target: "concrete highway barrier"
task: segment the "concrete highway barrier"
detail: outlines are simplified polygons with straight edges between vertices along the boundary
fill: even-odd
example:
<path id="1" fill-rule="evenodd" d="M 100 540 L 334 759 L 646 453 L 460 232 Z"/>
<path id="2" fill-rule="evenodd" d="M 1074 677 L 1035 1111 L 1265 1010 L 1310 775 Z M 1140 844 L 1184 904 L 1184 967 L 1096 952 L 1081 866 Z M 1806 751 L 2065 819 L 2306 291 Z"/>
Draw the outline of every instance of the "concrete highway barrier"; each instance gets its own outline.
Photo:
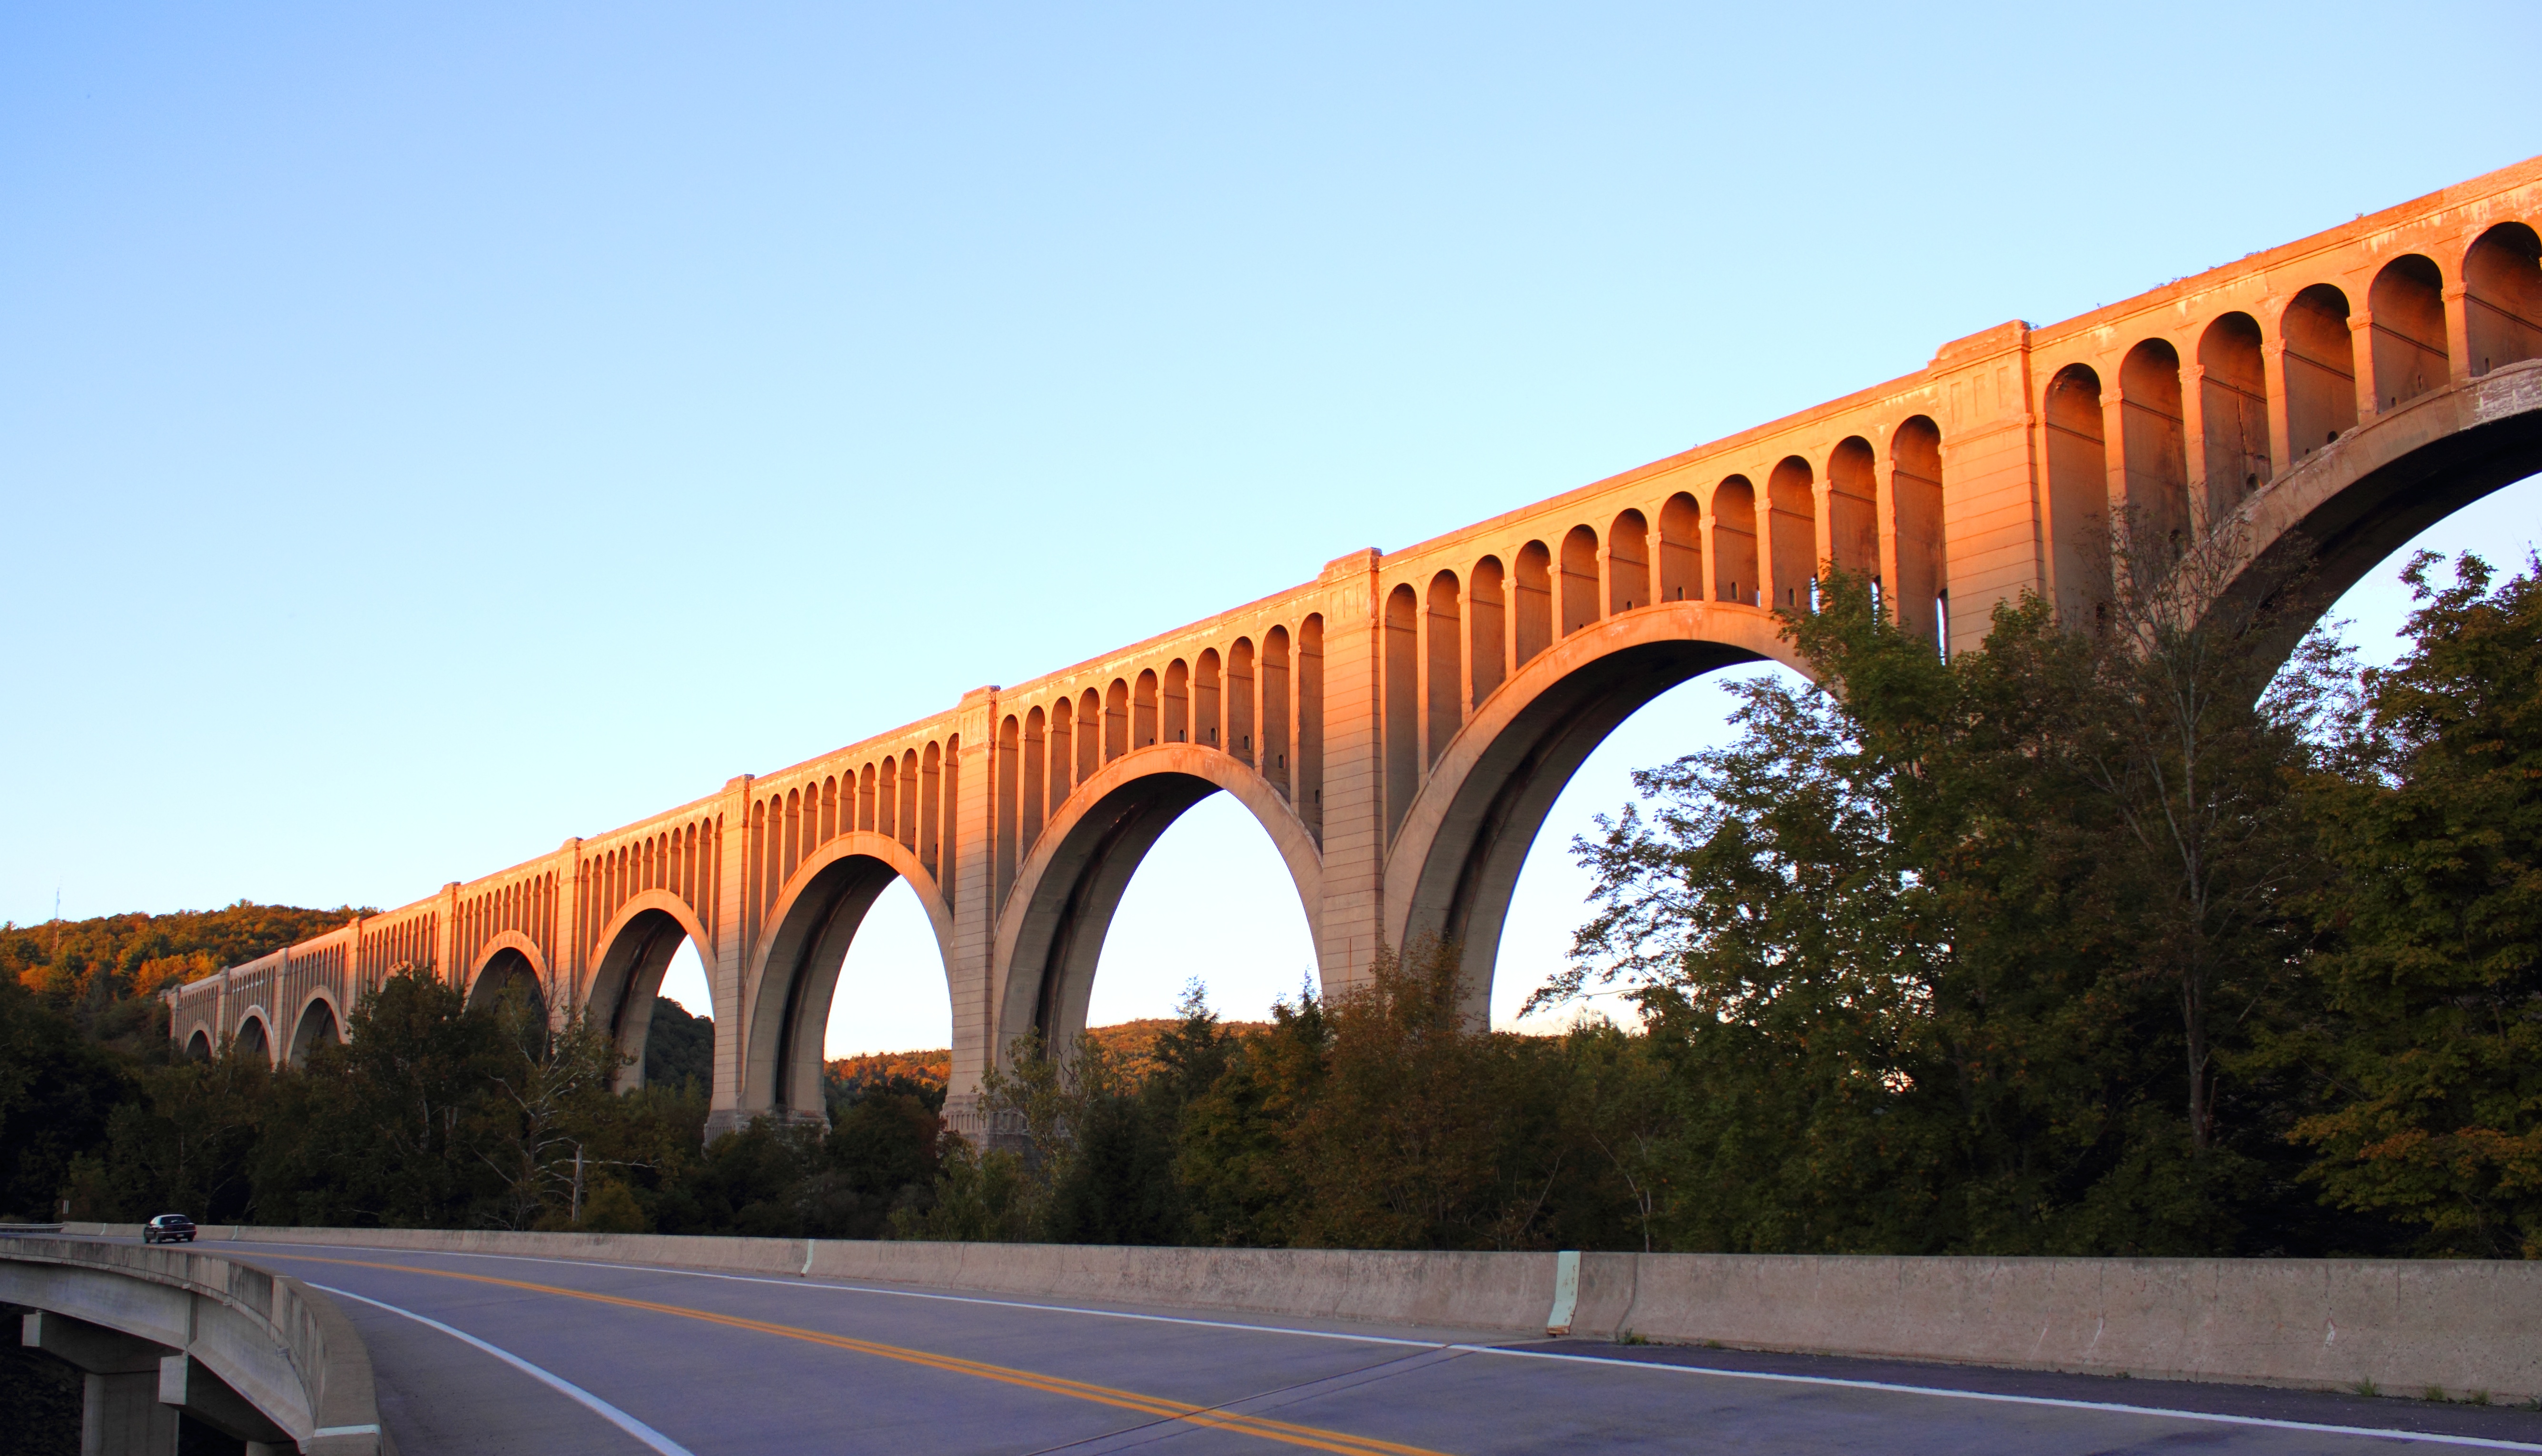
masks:
<path id="1" fill-rule="evenodd" d="M 580 1259 L 906 1284 L 1009 1295 L 1516 1333 L 1566 1324 L 1570 1333 L 1781 1351 L 1892 1357 L 2073 1372 L 2421 1395 L 2430 1388 L 2509 1402 L 2542 1398 L 2542 1262 L 1856 1257 L 1265 1250 L 789 1240 L 647 1235 L 204 1227 L 202 1238 Z M 1563 1259 L 1577 1261 L 1568 1309 L 1555 1313 Z M 137 1227 L 69 1224 L 64 1230 L 138 1238 Z"/>
<path id="2" fill-rule="evenodd" d="M 206 1253 L 164 1247 L 117 1247 L 53 1237 L 0 1237 L 0 1302 L 28 1307 L 18 1338 L 71 1362 L 85 1378 L 83 1450 L 174 1450 L 180 1411 L 260 1450 L 293 1443 L 304 1456 L 387 1456 L 394 1451 L 378 1416 L 372 1366 L 364 1342 L 330 1299 L 299 1281 Z"/>

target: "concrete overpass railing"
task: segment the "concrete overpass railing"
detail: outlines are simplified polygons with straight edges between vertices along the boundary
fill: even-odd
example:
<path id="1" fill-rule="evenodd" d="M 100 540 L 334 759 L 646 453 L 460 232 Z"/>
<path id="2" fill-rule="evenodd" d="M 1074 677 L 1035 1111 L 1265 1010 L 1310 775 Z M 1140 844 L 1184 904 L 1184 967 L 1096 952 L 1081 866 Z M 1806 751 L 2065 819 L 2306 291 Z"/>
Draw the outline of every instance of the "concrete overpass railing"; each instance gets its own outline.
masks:
<path id="1" fill-rule="evenodd" d="M 370 1356 L 360 1336 L 331 1301 L 300 1281 L 208 1254 L 163 1247 L 133 1247 L 37 1237 L 0 1239 L 0 1302 L 26 1307 L 20 1339 L 81 1368 L 87 1385 L 83 1451 L 175 1451 L 179 1411 L 260 1450 L 295 1448 L 305 1456 L 394 1456 L 378 1415 Z M 73 1224 L 68 1232 L 89 1233 L 99 1226 Z"/>
<path id="2" fill-rule="evenodd" d="M 1163 1306 L 1461 1330 L 1617 1336 L 1766 1350 L 1918 1359 L 2003 1367 L 2335 1390 L 2481 1392 L 2500 1402 L 2542 1399 L 2542 1350 L 2533 1311 L 2542 1310 L 2542 1263 L 2447 1261 L 1969 1258 L 1269 1250 L 837 1241 L 646 1235 L 204 1227 L 200 1237 L 430 1252 L 562 1258 L 928 1286 L 1051 1299 Z M 66 1232 L 126 1234 L 119 1226 L 67 1225 Z"/>

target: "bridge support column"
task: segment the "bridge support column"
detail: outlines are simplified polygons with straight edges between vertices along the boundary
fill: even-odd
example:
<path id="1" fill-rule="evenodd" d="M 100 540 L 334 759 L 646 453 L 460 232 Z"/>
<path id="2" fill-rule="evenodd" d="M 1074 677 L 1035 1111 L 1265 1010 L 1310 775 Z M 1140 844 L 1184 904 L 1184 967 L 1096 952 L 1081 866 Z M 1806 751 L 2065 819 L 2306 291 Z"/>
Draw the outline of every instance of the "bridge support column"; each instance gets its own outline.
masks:
<path id="1" fill-rule="evenodd" d="M 558 984 L 550 992 L 552 1012 L 561 1027 L 585 1011 L 590 989 L 584 958 L 587 951 L 581 925 L 582 895 L 580 837 L 567 837 L 556 854 L 555 943 L 551 952 L 551 977 Z"/>
<path id="2" fill-rule="evenodd" d="M 1318 583 L 1333 589 L 1325 599 L 1324 649 L 1325 768 L 1322 805 L 1323 902 L 1317 921 L 1319 981 L 1328 995 L 1366 980 L 1384 931 L 1383 886 L 1387 838 L 1382 721 L 1383 702 L 1379 552 L 1364 549 L 1326 565 Z"/>
<path id="3" fill-rule="evenodd" d="M 55 1313 L 36 1311 L 22 1317 L 22 1345 L 63 1360 L 83 1372 L 82 1456 L 175 1456 L 181 1428 L 177 1410 L 159 1400 L 160 1361 L 170 1350 L 159 1345 Z"/>
<path id="4" fill-rule="evenodd" d="M 941 881 L 955 926 L 946 966 L 952 1012 L 952 1061 L 945 1112 L 948 1127 L 977 1140 L 985 1131 L 976 1109 L 981 1076 L 1004 1056 L 1004 1049 L 990 1045 L 996 1033 L 995 983 L 992 964 L 997 927 L 996 861 L 999 695 L 995 687 L 966 692 L 957 711 L 958 750 L 947 763 L 956 775 L 951 820 L 944 828 L 942 857 L 952 860 L 952 872 Z"/>
<path id="5" fill-rule="evenodd" d="M 710 1143 L 725 1132 L 739 1130 L 747 1122 L 742 1095 L 743 1057 L 751 1028 L 746 1024 L 745 985 L 747 944 L 759 923 L 759 908 L 746 904 L 746 867 L 751 846 L 749 794 L 754 775 L 743 774 L 726 781 L 721 814 L 722 831 L 713 869 L 717 877 L 716 913 L 710 928 L 712 943 L 704 956 L 716 1027 L 710 1107 L 705 1136 Z"/>

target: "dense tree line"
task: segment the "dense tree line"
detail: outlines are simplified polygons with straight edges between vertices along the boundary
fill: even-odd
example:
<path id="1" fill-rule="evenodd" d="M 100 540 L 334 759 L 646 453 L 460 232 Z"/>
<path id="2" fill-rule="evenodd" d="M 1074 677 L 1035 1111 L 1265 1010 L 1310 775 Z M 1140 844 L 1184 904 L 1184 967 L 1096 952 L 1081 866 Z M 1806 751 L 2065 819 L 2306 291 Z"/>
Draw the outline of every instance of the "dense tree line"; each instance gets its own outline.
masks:
<path id="1" fill-rule="evenodd" d="M 1281 1005 L 1268 1025 L 1223 1025 L 1198 991 L 1154 1037 L 1020 1046 L 986 1086 L 986 1137 L 943 1134 L 940 1085 L 879 1060 L 832 1076 L 828 1127 L 757 1125 L 702 1147 L 712 1024 L 659 1006 L 644 1089 L 621 1096 L 607 1040 L 515 1001 L 473 1011 L 429 977 L 395 977 L 351 1015 L 352 1040 L 279 1072 L 251 1057 L 180 1063 L 107 1045 L 87 986 L 186 950 L 107 941 L 0 981 L 0 1200 L 23 1215 L 66 1198 L 91 1217 L 185 1208 L 207 1220 L 1227 1245 L 2053 1254 L 2542 1256 L 2542 564 L 2503 582 L 2479 560 L 2413 562 L 2409 651 L 2391 669 L 2360 672 L 2318 637 L 2281 664 L 2274 608 L 2206 609 L 2232 544 L 2204 542 L 2157 567 L 2120 561 L 2108 609 L 2078 631 L 2031 600 L 1998 609 L 1983 650 L 1940 656 L 1882 613 L 1874 585 L 1835 575 L 1784 626 L 1818 680 L 1746 685 L 1732 744 L 1637 774 L 1642 797 L 1575 849 L 1598 876 L 1591 919 L 1542 1001 L 1620 986 L 1640 1008 L 1635 1030 L 1587 1019 L 1560 1037 L 1500 1034 L 1461 1021 L 1458 948 L 1429 942 L 1383 954 L 1368 984 Z"/>
<path id="2" fill-rule="evenodd" d="M 128 1220 L 175 1208 L 204 1221 L 351 1226 L 477 1227 L 878 1237 L 895 1209 L 925 1204 L 935 1183 L 941 1090 L 904 1081 L 838 1088 L 828 1127 L 757 1127 L 705 1146 L 711 1023 L 664 1002 L 655 1022 L 669 1055 L 648 1061 L 656 1080 L 631 1094 L 612 1091 L 621 1057 L 605 1034 L 578 1021 L 555 1030 L 536 1004 L 517 995 L 471 1010 L 458 989 L 422 973 L 400 973 L 356 1003 L 345 1044 L 322 1043 L 301 1067 L 274 1068 L 262 1055 L 229 1051 L 210 1060 L 124 1058 L 82 1038 L 72 1020 L 18 983 L 0 983 L 0 1140 L 9 1160 L 6 1213 L 38 1217 L 66 1202 L 73 1217 Z"/>

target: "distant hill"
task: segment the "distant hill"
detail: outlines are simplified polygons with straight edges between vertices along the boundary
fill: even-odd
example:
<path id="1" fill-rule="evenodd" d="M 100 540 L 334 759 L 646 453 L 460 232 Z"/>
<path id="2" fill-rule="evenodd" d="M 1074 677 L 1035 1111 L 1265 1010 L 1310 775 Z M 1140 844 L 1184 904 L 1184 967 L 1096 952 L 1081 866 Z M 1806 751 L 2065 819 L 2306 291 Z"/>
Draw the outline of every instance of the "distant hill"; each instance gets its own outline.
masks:
<path id="1" fill-rule="evenodd" d="M 328 931 L 374 910 L 344 907 L 330 910 L 240 902 L 220 910 L 154 914 L 135 912 L 24 926 L 0 923 L 0 971 L 40 993 L 75 1001 L 91 993 L 99 974 L 112 975 L 116 994 L 151 994 L 172 981 L 189 981 Z"/>
<path id="2" fill-rule="evenodd" d="M 1178 1018 L 1147 1018 L 1087 1029 L 1089 1039 L 1120 1061 L 1125 1071 L 1133 1077 L 1144 1077 L 1153 1069 L 1152 1054 L 1158 1040 L 1166 1031 L 1180 1024 Z M 1220 1022 L 1223 1029 L 1248 1035 L 1268 1030 L 1270 1023 Z"/>
<path id="3" fill-rule="evenodd" d="M 865 1054 L 825 1062 L 829 1080 L 848 1088 L 879 1085 L 896 1077 L 939 1090 L 948 1083 L 950 1072 L 950 1049 L 932 1049 L 919 1051 Z"/>
<path id="4" fill-rule="evenodd" d="M 335 928 L 372 910 L 343 907 L 332 910 L 240 902 L 222 909 L 154 914 L 135 912 L 24 926 L 0 922 L 0 976 L 15 980 L 75 1019 L 92 1039 L 146 1056 L 164 1050 L 165 1018 L 155 994 L 169 984 L 193 981 Z"/>
<path id="5" fill-rule="evenodd" d="M 940 1091 L 950 1079 L 950 1050 L 938 1049 L 867 1054 L 826 1061 L 827 1077 L 835 1090 L 879 1086 L 895 1078 Z M 1174 1018 L 1151 1018 L 1088 1029 L 1088 1034 L 1095 1044 L 1119 1058 L 1133 1075 L 1145 1075 L 1155 1043 L 1165 1030 L 1179 1024 Z M 1246 1035 L 1269 1029 L 1269 1023 L 1226 1022 L 1222 1026 Z"/>
<path id="6" fill-rule="evenodd" d="M 654 999 L 646 1039 L 643 1081 L 646 1086 L 677 1089 L 691 1083 L 700 1095 L 711 1095 L 713 1079 L 713 1023 L 710 1017 L 694 1015 L 677 1002 L 663 997 Z"/>

